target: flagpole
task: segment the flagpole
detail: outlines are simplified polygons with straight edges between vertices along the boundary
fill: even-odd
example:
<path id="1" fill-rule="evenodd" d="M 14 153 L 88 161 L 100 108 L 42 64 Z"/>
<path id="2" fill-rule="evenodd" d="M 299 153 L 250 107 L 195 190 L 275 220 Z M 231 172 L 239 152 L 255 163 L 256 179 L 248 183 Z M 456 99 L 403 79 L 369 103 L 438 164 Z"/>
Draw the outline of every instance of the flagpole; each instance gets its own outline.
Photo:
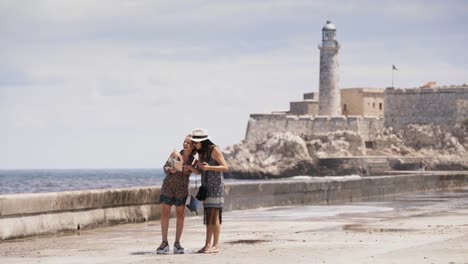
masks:
<path id="1" fill-rule="evenodd" d="M 399 71 L 399 69 L 394 66 L 396 65 L 392 65 L 392 88 L 394 88 L 394 72 L 395 70 Z"/>
<path id="2" fill-rule="evenodd" d="M 392 88 L 394 88 L 394 70 L 392 65 Z"/>

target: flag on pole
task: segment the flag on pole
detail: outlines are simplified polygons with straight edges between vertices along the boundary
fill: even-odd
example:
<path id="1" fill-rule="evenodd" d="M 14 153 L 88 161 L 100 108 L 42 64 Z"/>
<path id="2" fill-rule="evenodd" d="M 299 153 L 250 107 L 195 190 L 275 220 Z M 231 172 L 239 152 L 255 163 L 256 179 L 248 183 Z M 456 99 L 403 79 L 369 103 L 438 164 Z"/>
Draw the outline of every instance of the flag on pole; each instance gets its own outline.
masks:
<path id="1" fill-rule="evenodd" d="M 396 70 L 399 71 L 399 69 L 395 67 L 397 66 L 393 65 L 392 66 L 392 70 Z"/>

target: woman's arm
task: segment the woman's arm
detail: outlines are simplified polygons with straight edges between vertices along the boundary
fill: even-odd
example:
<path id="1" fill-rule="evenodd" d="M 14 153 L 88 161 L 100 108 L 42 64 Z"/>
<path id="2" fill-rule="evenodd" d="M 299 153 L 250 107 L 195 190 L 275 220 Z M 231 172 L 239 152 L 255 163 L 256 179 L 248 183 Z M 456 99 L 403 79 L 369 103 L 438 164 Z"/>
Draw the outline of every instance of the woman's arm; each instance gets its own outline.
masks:
<path id="1" fill-rule="evenodd" d="M 213 149 L 211 155 L 211 157 L 220 165 L 214 166 L 208 165 L 204 165 L 202 169 L 205 170 L 209 170 L 213 171 L 224 172 L 228 171 L 228 166 L 221 151 L 218 147 L 213 147 Z"/>
<path id="2" fill-rule="evenodd" d="M 189 170 L 194 173 L 198 175 L 201 173 L 201 170 L 196 168 L 194 165 L 184 165 L 184 169 L 187 170 Z"/>

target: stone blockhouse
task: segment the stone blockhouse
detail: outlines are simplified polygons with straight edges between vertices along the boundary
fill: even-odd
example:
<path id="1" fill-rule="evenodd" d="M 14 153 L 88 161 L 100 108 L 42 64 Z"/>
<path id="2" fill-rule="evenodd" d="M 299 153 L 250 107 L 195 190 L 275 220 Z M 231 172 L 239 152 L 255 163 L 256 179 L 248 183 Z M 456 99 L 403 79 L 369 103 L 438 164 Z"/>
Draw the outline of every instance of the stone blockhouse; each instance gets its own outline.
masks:
<path id="1" fill-rule="evenodd" d="M 313 93 L 309 93 L 303 94 L 303 101 L 298 101 L 290 102 L 290 110 L 288 113 L 292 115 L 311 115 L 313 116 L 318 115 L 318 98 L 317 94 L 312 92 Z"/>
<path id="2" fill-rule="evenodd" d="M 371 116 L 378 117 L 383 117 L 384 113 L 384 93 L 385 89 L 381 88 L 348 88 L 346 89 L 341 89 L 341 94 L 342 114 L 346 116 L 351 115 Z"/>
<path id="3" fill-rule="evenodd" d="M 318 100 L 313 100 L 307 99 L 302 101 L 290 102 L 290 109 L 289 113 L 293 114 L 294 115 L 317 115 L 318 113 Z"/>
<path id="4" fill-rule="evenodd" d="M 385 127 L 392 127 L 398 129 L 403 128 L 409 124 L 432 124 L 439 125 L 443 127 L 452 127 L 468 119 L 468 85 L 461 86 L 439 87 L 406 89 L 401 89 L 387 88 L 385 91 L 385 104 L 384 121 Z"/>

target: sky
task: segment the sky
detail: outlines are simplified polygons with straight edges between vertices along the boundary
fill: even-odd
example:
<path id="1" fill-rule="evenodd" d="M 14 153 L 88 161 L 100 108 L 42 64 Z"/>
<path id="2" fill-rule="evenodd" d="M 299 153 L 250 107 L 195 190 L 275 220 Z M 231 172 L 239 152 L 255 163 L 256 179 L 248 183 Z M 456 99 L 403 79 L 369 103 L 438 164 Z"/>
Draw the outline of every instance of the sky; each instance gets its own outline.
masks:
<path id="1" fill-rule="evenodd" d="M 442 85 L 468 83 L 468 1 L 380 1 L 240 0 L 236 1 L 206 0 L 201 1 L 93 0 L 0 0 L 0 169 L 65 168 L 160 168 L 173 149 L 181 149 L 184 137 L 195 127 L 206 128 L 213 142 L 223 148 L 244 140 L 249 114 L 288 110 L 290 101 L 301 101 L 303 93 L 318 91 L 319 69 L 319 45 L 321 41 L 321 29 L 328 19 L 337 26 L 337 39 L 341 45 L 339 56 L 340 88 L 368 87 L 383 88 L 391 86 L 392 64 L 399 68 L 395 73 L 395 86 L 404 88 L 417 87 L 432 80 Z"/>

